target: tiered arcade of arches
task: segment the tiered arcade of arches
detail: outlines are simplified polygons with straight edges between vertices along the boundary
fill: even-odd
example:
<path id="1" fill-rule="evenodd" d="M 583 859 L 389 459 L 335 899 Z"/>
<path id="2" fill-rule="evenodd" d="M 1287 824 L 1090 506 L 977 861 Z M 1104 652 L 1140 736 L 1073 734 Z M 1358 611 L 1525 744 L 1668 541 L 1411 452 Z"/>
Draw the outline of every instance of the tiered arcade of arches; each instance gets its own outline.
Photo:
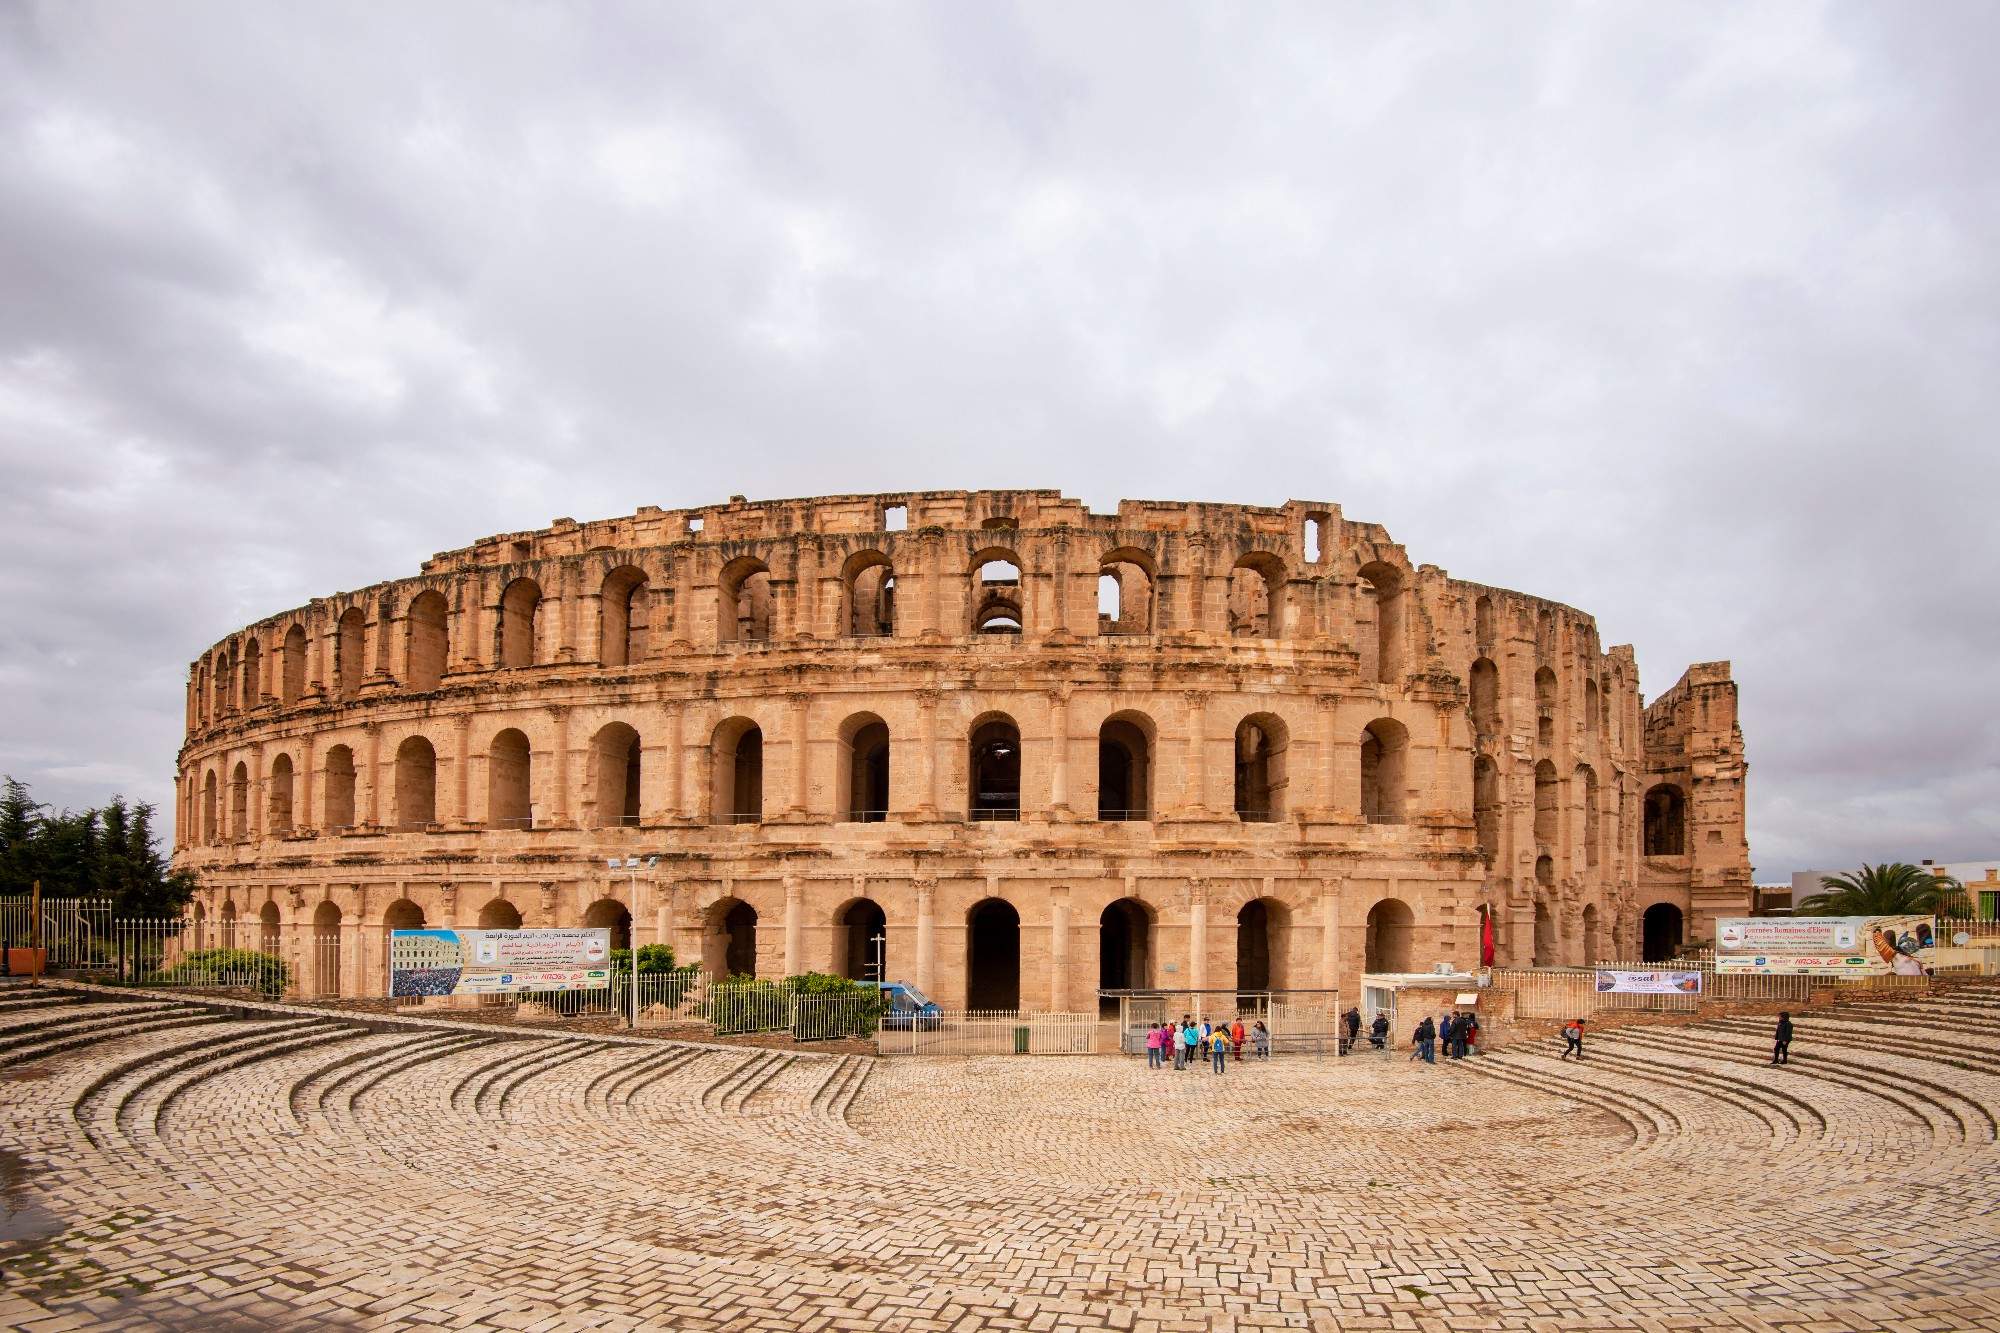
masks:
<path id="1" fill-rule="evenodd" d="M 1641 951 L 1648 908 L 1674 906 L 1689 940 L 1748 891 L 1741 823 L 1742 747 L 1725 663 L 1700 666 L 1651 708 L 1642 706 L 1630 649 L 1600 650 L 1589 617 L 1541 599 L 1453 580 L 1332 507 L 1126 503 L 1104 516 L 1051 492 L 953 492 L 730 505 L 510 534 L 434 558 L 417 577 L 323 600 L 235 633 L 191 665 L 176 827 L 178 860 L 199 874 L 205 911 L 229 907 L 291 935 L 383 929 L 393 904 L 408 903 L 431 924 L 575 924 L 616 900 L 633 936 L 726 971 L 886 969 L 955 1000 L 1084 1007 L 1119 979 L 1151 986 L 1350 987 L 1369 962 L 1477 964 L 1479 921 L 1492 917 L 1500 961 L 1580 962 Z M 366 987 L 372 948 L 351 942 L 335 964 L 348 987 Z"/>

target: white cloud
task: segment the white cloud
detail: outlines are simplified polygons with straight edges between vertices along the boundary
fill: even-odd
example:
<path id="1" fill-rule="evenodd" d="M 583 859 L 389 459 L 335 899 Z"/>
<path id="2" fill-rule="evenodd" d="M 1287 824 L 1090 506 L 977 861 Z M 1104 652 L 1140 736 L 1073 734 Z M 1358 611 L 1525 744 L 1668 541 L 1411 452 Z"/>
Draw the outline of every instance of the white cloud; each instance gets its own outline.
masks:
<path id="1" fill-rule="evenodd" d="M 1106 509 L 1120 496 L 1335 501 L 1456 574 L 1563 598 L 1598 615 L 1608 642 L 1633 641 L 1655 695 L 1691 660 L 1730 657 L 1743 686 L 1759 874 L 1887 856 L 1991 855 L 2000 729 L 1988 725 L 2000 560 L 1989 537 L 2000 411 L 1993 6 L 1760 3 L 1716 9 L 1568 6 L 1271 9 L 804 6 L 663 11 L 651 6 L 272 10 L 187 0 L 150 6 L 26 5 L 0 28 L 0 560 L 0 766 L 66 803 L 167 792 L 186 661 L 232 626 L 316 595 L 410 572 L 429 552 L 549 520 L 748 495 L 940 486 L 1057 485 Z"/>

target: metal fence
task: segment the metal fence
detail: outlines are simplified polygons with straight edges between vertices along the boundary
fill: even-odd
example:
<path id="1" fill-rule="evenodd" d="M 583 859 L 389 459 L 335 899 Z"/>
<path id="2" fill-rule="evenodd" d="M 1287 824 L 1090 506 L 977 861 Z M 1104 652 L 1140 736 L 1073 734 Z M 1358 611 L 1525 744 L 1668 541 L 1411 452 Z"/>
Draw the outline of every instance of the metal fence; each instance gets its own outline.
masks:
<path id="1" fill-rule="evenodd" d="M 1757 974 L 1718 971 L 1712 955 L 1666 962 L 1603 962 L 1588 968 L 1495 968 L 1492 973 L 1494 989 L 1511 991 L 1515 996 L 1515 1015 L 1522 1018 L 1561 1019 L 1590 1016 L 1602 1012 L 1694 1012 L 1702 1001 L 1789 1002 L 1804 1006 L 1816 989 L 1833 988 L 1848 994 L 1870 991 L 1930 991 L 1934 978 L 1885 975 L 1852 978 L 1832 976 Z M 1598 970 L 1700 972 L 1702 979 L 1701 991 L 1692 993 L 1628 994 L 1599 991 L 1595 985 Z M 1940 965 L 1951 968 L 1951 962 L 1940 956 Z"/>
<path id="2" fill-rule="evenodd" d="M 1094 1013 L 948 1010 L 930 1014 L 894 1015 L 876 1034 L 881 1055 L 940 1055 L 959 1056 L 1015 1054 L 1091 1054 L 1097 1050 L 1100 1021 Z"/>

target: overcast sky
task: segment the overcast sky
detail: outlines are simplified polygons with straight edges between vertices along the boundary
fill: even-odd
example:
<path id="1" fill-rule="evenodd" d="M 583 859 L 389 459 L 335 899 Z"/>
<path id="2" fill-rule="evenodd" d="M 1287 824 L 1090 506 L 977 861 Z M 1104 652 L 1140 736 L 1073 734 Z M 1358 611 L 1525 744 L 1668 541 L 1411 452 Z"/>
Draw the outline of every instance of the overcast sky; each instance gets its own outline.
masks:
<path id="1" fill-rule="evenodd" d="M 2000 5 L 962 5 L 0 4 L 0 766 L 55 804 L 169 798 L 187 663 L 222 633 L 315 596 L 414 573 L 421 558 L 495 532 L 723 499 L 920 488 L 1055 486 L 1105 509 L 1121 498 L 1334 501 L 1458 576 L 1556 597 L 1597 615 L 1605 644 L 1635 643 L 1649 698 L 1696 660 L 1731 659 L 1742 690 L 1758 880 L 1867 859 L 1998 855 L 2000 267 Z"/>

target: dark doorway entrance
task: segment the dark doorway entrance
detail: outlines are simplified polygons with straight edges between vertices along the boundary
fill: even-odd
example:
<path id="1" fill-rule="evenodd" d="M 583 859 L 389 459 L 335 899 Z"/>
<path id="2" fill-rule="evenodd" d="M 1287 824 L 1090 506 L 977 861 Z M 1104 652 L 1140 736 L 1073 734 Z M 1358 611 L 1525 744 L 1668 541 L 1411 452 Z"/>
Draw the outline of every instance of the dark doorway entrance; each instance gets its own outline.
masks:
<path id="1" fill-rule="evenodd" d="M 1150 985 L 1149 968 L 1150 926 L 1145 907 L 1132 899 L 1122 899 L 1109 904 L 1100 916 L 1100 962 L 1099 987 L 1104 990 L 1135 989 Z M 1115 998 L 1100 996 L 1100 1017 L 1115 1017 L 1119 1005 Z"/>
<path id="2" fill-rule="evenodd" d="M 1017 909 L 1000 899 L 988 899 L 974 906 L 968 918 L 968 975 L 967 1008 L 974 1010 L 1018 1010 L 1020 1002 L 1020 924 Z"/>
<path id="3" fill-rule="evenodd" d="M 886 916 L 881 906 L 870 899 L 861 899 L 845 907 L 839 922 L 845 933 L 845 951 L 843 975 L 855 980 L 880 982 L 886 980 Z"/>
<path id="4" fill-rule="evenodd" d="M 756 947 L 757 913 L 749 904 L 739 901 L 730 910 L 724 920 L 723 931 L 727 941 L 724 957 L 727 975 L 755 977 L 756 973 Z"/>
<path id="5" fill-rule="evenodd" d="M 1268 909 L 1262 900 L 1254 900 L 1239 910 L 1237 936 L 1237 986 L 1240 991 L 1261 991 L 1271 989 L 1271 957 Z"/>
<path id="6" fill-rule="evenodd" d="M 1653 962 L 1669 961 L 1677 955 L 1683 940 L 1683 915 L 1679 907 L 1663 903 L 1647 908 L 1642 919 L 1643 961 Z"/>

